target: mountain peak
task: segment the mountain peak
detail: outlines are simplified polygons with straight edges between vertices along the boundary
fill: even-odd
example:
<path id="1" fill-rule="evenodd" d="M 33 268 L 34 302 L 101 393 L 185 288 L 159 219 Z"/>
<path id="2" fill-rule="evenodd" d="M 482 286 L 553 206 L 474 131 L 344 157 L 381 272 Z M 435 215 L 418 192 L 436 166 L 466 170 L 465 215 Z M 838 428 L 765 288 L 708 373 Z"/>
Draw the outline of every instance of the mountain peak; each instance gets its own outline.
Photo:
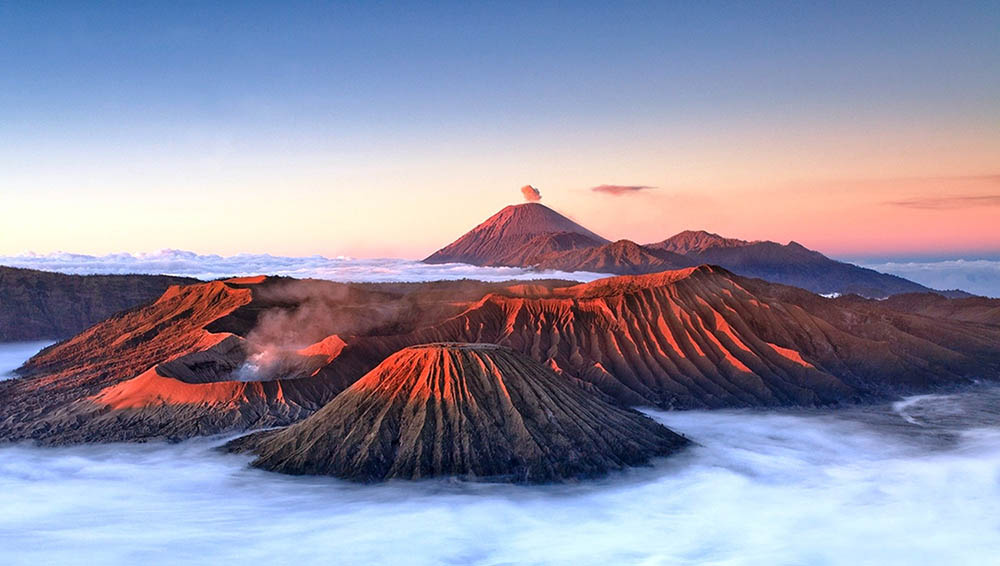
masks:
<path id="1" fill-rule="evenodd" d="M 668 455 L 685 445 L 687 441 L 640 413 L 613 406 L 586 389 L 556 374 L 553 370 L 510 348 L 491 344 L 438 343 L 408 347 L 390 356 L 313 416 L 282 431 L 261 433 L 231 442 L 230 449 L 257 453 L 255 466 L 279 472 L 331 475 L 362 482 L 444 476 L 532 483 L 597 476 L 625 466 L 643 464 L 651 457 Z"/>
<path id="2" fill-rule="evenodd" d="M 672 252 L 684 255 L 694 252 L 700 252 L 713 247 L 741 247 L 752 243 L 744 240 L 723 237 L 717 234 L 701 230 L 686 230 L 660 242 L 647 245 L 653 248 Z"/>
<path id="3" fill-rule="evenodd" d="M 430 263 L 463 262 L 478 265 L 511 265 L 510 256 L 515 254 L 533 238 L 555 234 L 572 234 L 576 236 L 573 247 L 581 247 L 601 245 L 609 242 L 565 216 L 539 203 L 534 202 L 507 206 L 480 224 L 451 244 L 439 250 L 423 261 Z M 549 245 L 556 244 L 550 240 Z"/>

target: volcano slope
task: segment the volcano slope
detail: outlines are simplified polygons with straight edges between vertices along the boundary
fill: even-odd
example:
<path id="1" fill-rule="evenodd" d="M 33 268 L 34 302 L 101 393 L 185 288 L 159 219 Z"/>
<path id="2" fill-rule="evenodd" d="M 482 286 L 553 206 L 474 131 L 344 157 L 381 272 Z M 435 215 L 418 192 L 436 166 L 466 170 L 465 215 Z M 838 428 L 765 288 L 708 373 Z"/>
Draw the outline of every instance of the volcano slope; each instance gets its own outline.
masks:
<path id="1" fill-rule="evenodd" d="M 259 433 L 231 442 L 229 449 L 257 453 L 253 466 L 286 473 L 331 475 L 362 482 L 442 476 L 533 483 L 593 477 L 628 466 L 645 464 L 653 457 L 670 455 L 688 441 L 636 411 L 616 407 L 519 352 L 497 345 L 446 343 L 414 346 L 395 353 L 307 420 L 279 431 Z"/>
<path id="2" fill-rule="evenodd" d="M 399 336 L 362 337 L 349 343 L 337 357 L 317 374 L 332 376 L 361 375 L 390 354 L 409 345 L 438 341 L 486 342 L 507 345 L 569 377 L 582 379 L 624 404 L 675 408 L 808 405 L 867 400 L 979 378 L 1000 377 L 1000 329 L 956 320 L 947 320 L 892 310 L 874 302 L 841 303 L 796 288 L 738 277 L 719 267 L 701 266 L 649 275 L 616 277 L 564 288 L 513 287 L 487 296 L 451 320 Z"/>
<path id="3" fill-rule="evenodd" d="M 610 243 L 605 239 L 555 211 L 539 203 L 526 203 L 507 206 L 452 243 L 423 260 L 428 263 L 462 262 L 477 265 L 507 266 L 516 265 L 529 265 L 537 262 L 535 258 L 540 255 L 599 246 Z"/>
<path id="4" fill-rule="evenodd" d="M 827 299 L 799 289 L 736 276 L 719 267 L 701 266 L 649 275 L 615 277 L 577 286 L 555 281 L 509 284 L 466 282 L 348 285 L 325 282 L 263 279 L 216 282 L 170 289 L 157 303 L 119 315 L 37 355 L 21 370 L 24 378 L 0 383 L 0 439 L 57 442 L 175 438 L 287 424 L 310 415 L 398 350 L 411 346 L 437 342 L 493 343 L 508 347 L 621 404 L 680 408 L 821 405 L 870 400 L 1000 375 L 1000 327 L 897 310 L 879 301 Z"/>
<path id="5" fill-rule="evenodd" d="M 904 278 L 828 258 L 820 252 L 809 249 L 794 241 L 784 245 L 770 241 L 747 241 L 724 237 L 703 231 L 684 231 L 660 242 L 644 245 L 646 249 L 681 254 L 696 263 L 719 265 L 737 274 L 802 288 L 821 294 L 857 294 L 874 298 L 882 298 L 896 294 L 930 292 L 929 288 Z"/>
<path id="6" fill-rule="evenodd" d="M 467 281 L 414 284 L 346 284 L 318 281 L 257 277 L 171 287 L 155 303 L 118 314 L 71 339 L 45 349 L 18 370 L 21 378 L 0 382 L 0 440 L 34 439 L 47 444 L 127 440 L 172 439 L 292 423 L 309 415 L 350 384 L 334 379 L 308 379 L 340 353 L 346 336 L 406 332 L 420 321 L 440 321 L 461 312 L 471 302 L 504 285 Z"/>

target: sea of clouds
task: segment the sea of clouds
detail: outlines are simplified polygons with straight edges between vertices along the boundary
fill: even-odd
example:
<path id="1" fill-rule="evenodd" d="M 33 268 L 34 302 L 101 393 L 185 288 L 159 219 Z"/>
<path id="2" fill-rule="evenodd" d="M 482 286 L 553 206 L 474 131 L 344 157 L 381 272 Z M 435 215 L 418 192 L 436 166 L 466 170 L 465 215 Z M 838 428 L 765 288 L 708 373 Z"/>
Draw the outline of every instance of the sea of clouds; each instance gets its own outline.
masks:
<path id="1" fill-rule="evenodd" d="M 249 468 L 249 457 L 218 452 L 225 437 L 175 443 L 111 444 L 54 448 L 24 444 L 0 446 L 0 563 L 7 565 L 64 564 L 224 564 L 235 563 L 340 564 L 683 564 L 749 565 L 754 564 L 988 564 L 1000 553 L 1000 388 L 983 386 L 964 393 L 924 395 L 877 407 L 800 411 L 649 412 L 653 417 L 697 442 L 696 446 L 653 465 L 581 484 L 531 487 L 465 483 L 443 480 L 362 486 L 330 478 L 286 476 Z M 0 345 L 0 359 L 29 355 L 22 345 Z"/>
<path id="2" fill-rule="evenodd" d="M 151 253 L 118 253 L 99 256 L 61 252 L 45 254 L 29 253 L 11 256 L 0 256 L 0 265 L 28 268 L 72 274 L 164 274 L 186 276 L 203 279 L 262 274 L 341 281 L 420 281 L 470 278 L 491 281 L 514 279 L 558 278 L 585 282 L 608 276 L 600 273 L 547 271 L 510 267 L 481 267 L 458 263 L 428 264 L 413 260 L 390 258 L 366 258 L 310 256 L 301 257 L 277 256 L 266 254 L 241 254 L 226 256 L 169 249 Z M 853 262 L 881 272 L 895 274 L 936 289 L 962 289 L 975 294 L 1000 298 L 1000 260 L 982 259 L 952 259 L 936 261 L 863 261 Z"/>
<path id="3" fill-rule="evenodd" d="M 12 256 L 0 256 L 0 265 L 29 268 L 71 274 L 164 274 L 209 279 L 260 274 L 361 282 L 450 280 L 468 278 L 489 281 L 520 279 L 557 278 L 584 282 L 608 276 L 600 273 L 547 271 L 510 267 L 481 267 L 458 263 L 428 264 L 413 260 L 389 258 L 376 258 L 326 257 L 317 255 L 304 257 L 275 256 L 268 254 L 240 254 L 229 256 L 196 253 L 188 251 L 167 249 L 151 253 L 120 253 L 98 256 L 61 252 L 46 254 L 29 253 Z"/>
<path id="4" fill-rule="evenodd" d="M 24 342 L 0 343 L 0 381 L 14 377 L 12 372 L 20 366 L 27 359 L 45 347 L 53 343 L 49 341 L 39 341 L 37 342 Z"/>
<path id="5" fill-rule="evenodd" d="M 934 261 L 910 261 L 856 262 L 860 265 L 882 272 L 897 275 L 935 289 L 947 290 L 954 289 L 961 289 L 974 294 L 1000 298 L 1000 260 L 986 259 L 950 259 Z"/>

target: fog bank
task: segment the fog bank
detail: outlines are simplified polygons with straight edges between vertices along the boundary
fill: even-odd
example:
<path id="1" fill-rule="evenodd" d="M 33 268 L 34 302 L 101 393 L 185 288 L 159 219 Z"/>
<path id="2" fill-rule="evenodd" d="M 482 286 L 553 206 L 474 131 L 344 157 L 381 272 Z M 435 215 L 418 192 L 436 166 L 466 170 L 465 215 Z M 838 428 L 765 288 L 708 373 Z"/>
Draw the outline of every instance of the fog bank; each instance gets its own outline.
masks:
<path id="1" fill-rule="evenodd" d="M 992 297 L 1000 297 L 1000 261 L 988 259 L 949 259 L 951 260 L 928 261 L 859 262 L 860 265 L 882 272 L 900 276 L 932 288 L 944 290 L 961 289 L 974 294 Z"/>
<path id="2" fill-rule="evenodd" d="M 0 343 L 0 381 L 14 377 L 11 372 L 18 368 L 26 360 L 45 347 L 53 343 L 50 341 L 38 341 L 36 342 L 22 342 Z"/>
<path id="3" fill-rule="evenodd" d="M 701 445 L 646 468 L 579 485 L 539 487 L 464 484 L 446 481 L 361 486 L 326 478 L 289 477 L 247 468 L 248 458 L 213 451 L 222 439 L 192 441 L 176 445 L 110 445 L 46 449 L 18 445 L 0 448 L 0 562 L 7 564 L 261 563 L 344 564 L 839 564 L 988 563 L 1000 552 L 1000 417 L 1000 389 L 981 389 L 967 394 L 922 396 L 878 408 L 768 413 L 753 411 L 650 413 Z"/>

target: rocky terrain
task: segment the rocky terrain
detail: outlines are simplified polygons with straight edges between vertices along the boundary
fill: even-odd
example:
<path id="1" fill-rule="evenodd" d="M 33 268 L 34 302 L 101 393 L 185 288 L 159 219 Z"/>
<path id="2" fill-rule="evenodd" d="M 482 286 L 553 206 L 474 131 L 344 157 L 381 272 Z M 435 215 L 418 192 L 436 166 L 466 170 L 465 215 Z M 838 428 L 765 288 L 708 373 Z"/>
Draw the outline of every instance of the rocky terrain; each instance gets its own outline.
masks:
<path id="1" fill-rule="evenodd" d="M 64 342 L 46 348 L 20 368 L 21 379 L 0 381 L 0 438 L 7 440 L 34 439 L 48 444 L 162 438 L 173 439 L 291 423 L 313 413 L 362 374 L 349 379 L 298 379 L 312 376 L 340 353 L 344 344 L 337 333 L 347 336 L 411 331 L 419 323 L 432 323 L 458 313 L 470 302 L 503 285 L 471 281 L 348 285 L 324 281 L 255 277 L 171 287 L 156 302 L 118 314 Z"/>
<path id="2" fill-rule="evenodd" d="M 0 439 L 58 443 L 186 437 L 289 424 L 312 414 L 396 352 L 414 345 L 439 342 L 490 343 L 508 347 L 550 368 L 565 379 L 621 405 L 645 405 L 665 408 L 811 406 L 871 400 L 1000 376 L 1000 327 L 953 315 L 929 316 L 920 310 L 851 296 L 832 300 L 796 288 L 740 277 L 718 267 L 701 266 L 647 275 L 614 277 L 585 284 L 550 281 L 519 283 L 444 282 L 403 284 L 354 284 L 258 277 L 171 287 L 157 302 L 122 313 L 40 353 L 19 370 L 23 378 L 0 383 Z"/>
<path id="3" fill-rule="evenodd" d="M 283 473 L 331 475 L 362 482 L 447 476 L 521 483 L 534 483 L 601 476 L 611 470 L 647 463 L 651 457 L 670 455 L 688 442 L 637 411 L 616 407 L 519 352 L 497 345 L 448 343 L 413 346 L 395 353 L 312 416 L 283 430 L 259 433 L 231 442 L 229 449 L 256 453 L 254 466 Z"/>
<path id="4" fill-rule="evenodd" d="M 118 312 L 155 300 L 171 285 L 195 283 L 196 279 L 157 275 L 72 275 L 0 266 L 0 342 L 47 340 L 63 339 L 72 336 Z"/>
<path id="5" fill-rule="evenodd" d="M 961 297 L 950 299 L 936 293 L 912 293 L 892 296 L 884 302 L 885 306 L 897 310 L 933 317 L 992 325 L 1000 325 L 1000 299 L 994 299 L 983 297 Z"/>

